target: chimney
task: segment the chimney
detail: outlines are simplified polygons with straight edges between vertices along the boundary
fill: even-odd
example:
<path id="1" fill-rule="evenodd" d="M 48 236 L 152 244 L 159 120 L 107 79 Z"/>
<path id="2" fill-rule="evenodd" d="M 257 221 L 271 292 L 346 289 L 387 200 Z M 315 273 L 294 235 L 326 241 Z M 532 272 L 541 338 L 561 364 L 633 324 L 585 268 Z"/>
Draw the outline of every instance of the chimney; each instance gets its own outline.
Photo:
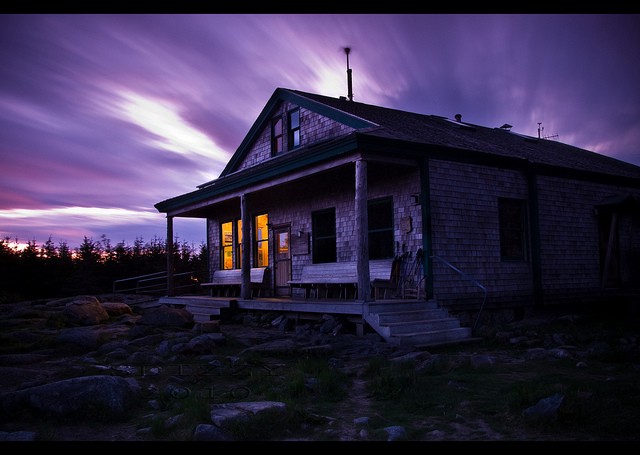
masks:
<path id="1" fill-rule="evenodd" d="M 349 54 L 351 50 L 348 46 L 344 50 L 346 55 L 347 63 L 347 75 L 348 93 L 348 97 L 349 101 L 353 101 L 352 82 L 352 71 L 349 67 Z"/>
<path id="2" fill-rule="evenodd" d="M 461 114 L 457 114 L 455 115 L 455 119 L 457 122 L 461 122 L 462 118 L 462 115 Z"/>

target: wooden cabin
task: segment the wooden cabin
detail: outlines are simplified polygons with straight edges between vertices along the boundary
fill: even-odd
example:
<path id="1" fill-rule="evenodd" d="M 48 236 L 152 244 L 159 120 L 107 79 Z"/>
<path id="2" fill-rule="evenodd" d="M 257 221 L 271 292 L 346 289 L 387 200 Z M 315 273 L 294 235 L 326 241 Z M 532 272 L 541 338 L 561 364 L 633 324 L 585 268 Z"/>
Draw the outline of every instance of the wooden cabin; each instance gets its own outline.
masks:
<path id="1" fill-rule="evenodd" d="M 461 315 L 504 310 L 515 316 L 534 306 L 573 303 L 585 304 L 634 292 L 640 284 L 640 167 L 557 141 L 510 132 L 510 126 L 486 127 L 465 122 L 458 114 L 454 119 L 397 110 L 278 87 L 218 178 L 199 185 L 195 190 L 155 204 L 158 211 L 167 215 L 167 238 L 171 238 L 174 217 L 206 218 L 211 295 L 227 297 L 233 294 L 244 301 L 277 298 L 281 309 L 294 302 L 332 299 L 337 302 L 365 305 L 409 299 L 428 301 Z M 235 275 L 235 284 L 215 284 L 225 275 Z"/>

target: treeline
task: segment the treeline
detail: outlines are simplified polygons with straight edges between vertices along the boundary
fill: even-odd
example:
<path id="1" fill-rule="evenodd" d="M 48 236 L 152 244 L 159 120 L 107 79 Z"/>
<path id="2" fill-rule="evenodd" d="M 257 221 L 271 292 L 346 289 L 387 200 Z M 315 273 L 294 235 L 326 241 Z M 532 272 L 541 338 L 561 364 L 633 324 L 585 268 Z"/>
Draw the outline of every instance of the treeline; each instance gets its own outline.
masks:
<path id="1" fill-rule="evenodd" d="M 56 298 L 84 294 L 101 294 L 113 292 L 113 281 L 165 271 L 167 264 L 167 242 L 157 237 L 145 243 L 142 238 L 137 238 L 132 246 L 122 242 L 113 246 L 104 234 L 98 242 L 85 236 L 78 248 L 70 248 L 66 242 L 56 244 L 50 239 L 39 247 L 33 239 L 22 249 L 13 246 L 9 238 L 0 239 L 0 303 L 4 303 L 45 298 Z M 201 280 L 207 277 L 207 261 L 208 253 L 205 243 L 198 246 L 175 240 L 173 244 L 175 273 L 194 272 L 194 278 Z M 196 288 L 197 282 L 192 279 Z"/>

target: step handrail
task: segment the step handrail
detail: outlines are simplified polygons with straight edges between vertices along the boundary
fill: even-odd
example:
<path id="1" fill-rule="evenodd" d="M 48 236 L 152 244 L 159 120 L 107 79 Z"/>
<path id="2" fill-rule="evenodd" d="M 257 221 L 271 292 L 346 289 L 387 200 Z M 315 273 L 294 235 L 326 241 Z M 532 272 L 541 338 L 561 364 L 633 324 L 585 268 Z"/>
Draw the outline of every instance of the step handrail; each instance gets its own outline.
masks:
<path id="1" fill-rule="evenodd" d="M 459 274 L 464 278 L 470 281 L 482 290 L 484 294 L 484 298 L 472 329 L 475 334 L 477 324 L 478 324 L 480 317 L 487 299 L 487 289 L 479 282 L 475 279 L 469 275 L 463 272 L 446 260 L 436 255 L 433 255 L 430 257 L 439 261 L 453 270 Z"/>

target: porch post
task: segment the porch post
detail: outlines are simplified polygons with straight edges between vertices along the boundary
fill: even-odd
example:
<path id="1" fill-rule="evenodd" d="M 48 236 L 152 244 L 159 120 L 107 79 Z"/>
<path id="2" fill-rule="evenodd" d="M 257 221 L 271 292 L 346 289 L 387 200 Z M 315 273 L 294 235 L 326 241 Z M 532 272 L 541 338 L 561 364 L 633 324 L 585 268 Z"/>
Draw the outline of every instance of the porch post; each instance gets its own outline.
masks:
<path id="1" fill-rule="evenodd" d="M 173 217 L 168 215 L 167 216 L 167 232 L 166 249 L 167 271 L 167 296 L 171 297 L 175 296 L 174 273 L 174 259 L 173 236 Z"/>
<path id="2" fill-rule="evenodd" d="M 425 156 L 420 167 L 420 206 L 422 221 L 422 247 L 424 252 L 423 263 L 423 276 L 425 285 L 425 300 L 429 300 L 433 298 L 434 286 L 433 261 L 433 247 L 432 240 L 433 236 L 431 212 L 430 180 L 429 173 L 429 158 Z"/>
<path id="3" fill-rule="evenodd" d="M 367 174 L 367 162 L 359 158 L 355 163 L 355 220 L 357 264 L 358 285 L 358 295 L 357 299 L 366 302 L 371 300 L 368 235 L 368 197 Z"/>
<path id="4" fill-rule="evenodd" d="M 247 194 L 241 194 L 241 209 L 242 231 L 242 254 L 241 275 L 242 279 L 241 288 L 241 299 L 251 299 L 251 222 L 248 209 Z"/>

